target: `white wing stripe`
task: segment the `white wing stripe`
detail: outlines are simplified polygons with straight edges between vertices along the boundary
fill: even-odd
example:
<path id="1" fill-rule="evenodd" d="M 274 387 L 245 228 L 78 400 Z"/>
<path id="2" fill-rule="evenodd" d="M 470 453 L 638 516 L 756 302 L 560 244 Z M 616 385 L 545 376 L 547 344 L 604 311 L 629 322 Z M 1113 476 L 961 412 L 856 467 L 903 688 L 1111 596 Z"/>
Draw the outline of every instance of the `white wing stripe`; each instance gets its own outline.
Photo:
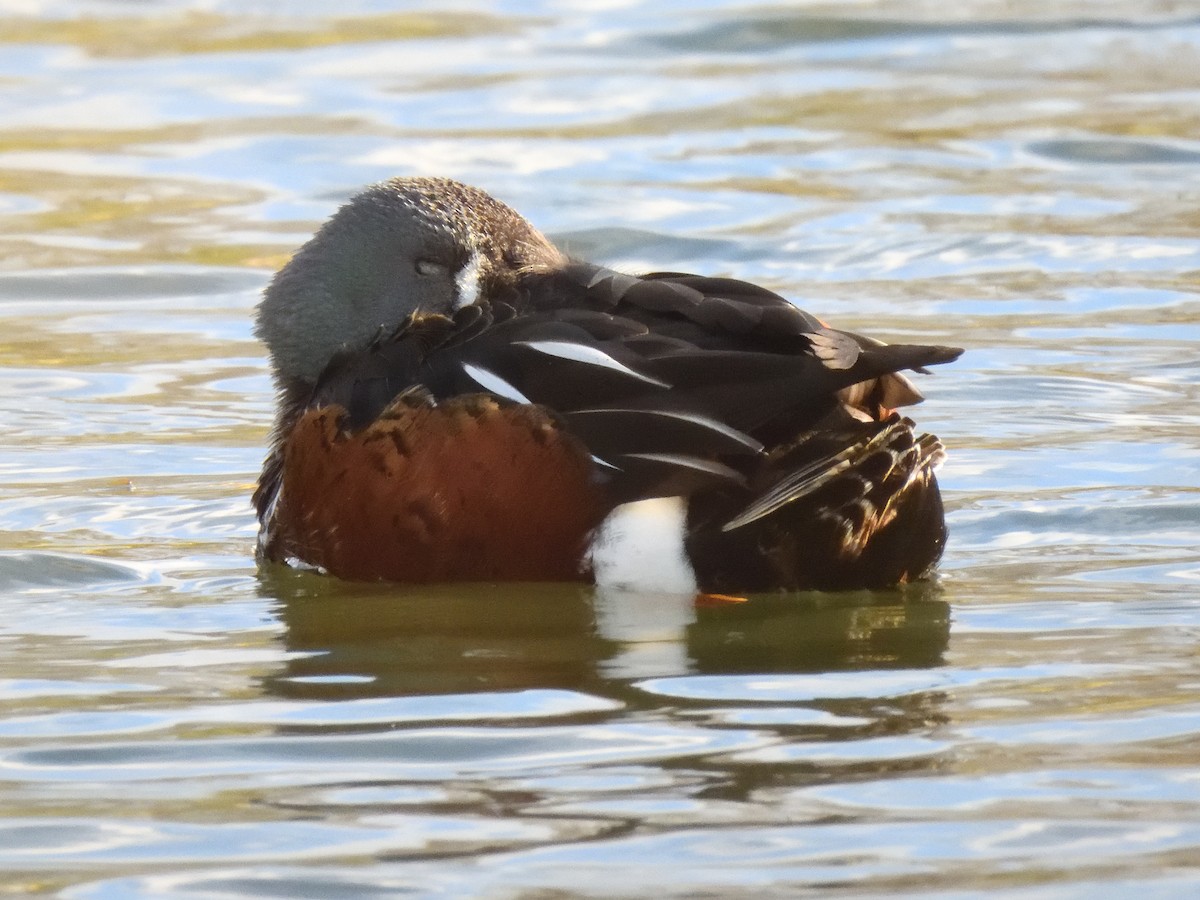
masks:
<path id="1" fill-rule="evenodd" d="M 520 404 L 529 404 L 533 402 L 509 382 L 492 372 L 468 363 L 463 363 L 463 370 L 476 382 L 489 392 L 499 397 L 513 401 Z"/>
<path id="2" fill-rule="evenodd" d="M 637 372 L 597 348 L 568 341 L 543 340 L 545 341 L 521 341 L 516 343 L 549 356 L 600 367 L 620 372 L 638 379 L 646 383 L 665 388 L 671 387 L 668 383 Z"/>
<path id="3" fill-rule="evenodd" d="M 680 468 L 690 469 L 715 475 L 731 480 L 744 483 L 744 476 L 739 472 L 731 467 L 716 461 L 678 454 L 664 453 L 626 453 L 623 458 L 637 459 L 661 463 Z"/>
<path id="4" fill-rule="evenodd" d="M 738 443 L 755 452 L 763 452 L 763 445 L 753 437 L 713 418 L 699 414 L 683 411 L 665 410 L 650 408 L 643 409 L 628 407 L 597 407 L 571 411 L 570 416 L 575 417 L 614 415 L 640 415 L 667 418 L 682 422 L 687 422 L 717 433 Z"/>

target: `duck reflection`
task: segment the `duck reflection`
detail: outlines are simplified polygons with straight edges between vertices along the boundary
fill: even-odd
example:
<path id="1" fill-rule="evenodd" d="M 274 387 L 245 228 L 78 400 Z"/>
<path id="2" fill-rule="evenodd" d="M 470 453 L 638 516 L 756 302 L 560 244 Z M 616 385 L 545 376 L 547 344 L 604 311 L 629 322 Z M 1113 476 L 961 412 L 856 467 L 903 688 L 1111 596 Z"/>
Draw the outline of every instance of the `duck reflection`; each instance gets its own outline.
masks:
<path id="1" fill-rule="evenodd" d="M 940 665 L 948 642 L 950 614 L 933 584 L 914 585 L 902 591 L 754 596 L 742 602 L 705 601 L 687 596 L 605 591 L 574 584 L 440 585 L 425 586 L 361 585 L 283 569 L 262 572 L 260 589 L 278 602 L 286 647 L 294 656 L 265 683 L 270 692 L 293 698 L 325 699 L 547 688 L 574 689 L 598 695 L 628 697 L 628 682 L 650 677 L 748 672 L 783 673 L 859 669 L 925 668 Z"/>
<path id="2" fill-rule="evenodd" d="M 941 665 L 949 638 L 950 612 L 948 604 L 936 598 L 937 587 L 924 583 L 902 591 L 843 594 L 764 595 L 742 604 L 701 605 L 687 635 L 688 653 L 694 670 L 703 673 L 789 673 L 871 669 L 926 668 Z"/>

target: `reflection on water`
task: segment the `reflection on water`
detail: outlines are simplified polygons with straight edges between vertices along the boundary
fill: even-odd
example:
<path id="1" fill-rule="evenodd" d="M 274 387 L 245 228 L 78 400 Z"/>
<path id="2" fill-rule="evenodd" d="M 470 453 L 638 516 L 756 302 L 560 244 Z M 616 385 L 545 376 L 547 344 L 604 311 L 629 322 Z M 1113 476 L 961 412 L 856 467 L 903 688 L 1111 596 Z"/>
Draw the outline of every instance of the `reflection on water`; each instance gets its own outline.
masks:
<path id="1" fill-rule="evenodd" d="M 546 687 L 585 690 L 598 685 L 598 667 L 616 648 L 595 629 L 595 616 L 585 589 L 571 585 L 513 585 L 466 590 L 457 586 L 398 588 L 337 585 L 310 574 L 286 574 L 276 579 L 264 579 L 264 591 L 280 600 L 279 617 L 286 627 L 285 646 L 293 655 L 284 670 L 267 680 L 267 689 L 287 697 L 389 696 L 399 694 L 441 694 Z"/>
<path id="2" fill-rule="evenodd" d="M 1160 0 L 825 3 L 462 3 L 293 3 L 284 19 L 269 4 L 31 0 L 0 10 L 0 604 L 0 892 L 82 898 L 256 896 L 796 896 L 816 893 L 1180 897 L 1200 887 L 1196 742 L 1200 735 L 1200 398 L 1199 205 L 1200 17 Z M 270 273 L 351 190 L 393 174 L 445 174 L 487 187 L 578 254 L 626 268 L 688 269 L 761 281 L 841 325 L 889 338 L 968 346 L 958 364 L 921 381 L 930 399 L 915 414 L 951 448 L 943 476 L 952 535 L 938 580 L 888 594 L 756 596 L 737 604 L 546 585 L 403 588 L 339 584 L 305 573 L 254 570 L 250 496 L 272 417 L 271 387 L 249 314 Z"/>
<path id="3" fill-rule="evenodd" d="M 277 598 L 289 660 L 284 672 L 269 677 L 267 689 L 282 696 L 325 699 L 421 693 L 438 694 L 551 687 L 605 694 L 625 695 L 623 682 L 662 675 L 912 668 L 940 665 L 948 641 L 950 609 L 945 602 L 921 596 L 937 590 L 925 584 L 904 592 L 851 595 L 762 596 L 745 603 L 716 602 L 697 606 L 689 596 L 597 591 L 574 585 L 425 586 L 412 588 L 344 585 L 306 573 L 271 571 L 263 577 L 263 594 Z"/>

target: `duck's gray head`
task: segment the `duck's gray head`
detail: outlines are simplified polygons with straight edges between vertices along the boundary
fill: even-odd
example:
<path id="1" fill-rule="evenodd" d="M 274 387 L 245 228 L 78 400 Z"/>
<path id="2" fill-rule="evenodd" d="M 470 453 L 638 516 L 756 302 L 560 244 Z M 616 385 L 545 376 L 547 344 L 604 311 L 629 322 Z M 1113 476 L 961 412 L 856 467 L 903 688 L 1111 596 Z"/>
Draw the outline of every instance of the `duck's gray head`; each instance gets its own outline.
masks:
<path id="1" fill-rule="evenodd" d="M 344 205 L 273 278 L 258 308 L 255 333 L 267 345 L 278 386 L 288 393 L 312 386 L 328 361 L 339 349 L 365 347 L 382 329 L 396 327 L 413 311 L 448 314 L 466 305 L 502 294 L 524 269 L 560 265 L 565 259 L 553 245 L 514 211 L 482 191 L 448 179 L 398 178 L 369 187 Z"/>

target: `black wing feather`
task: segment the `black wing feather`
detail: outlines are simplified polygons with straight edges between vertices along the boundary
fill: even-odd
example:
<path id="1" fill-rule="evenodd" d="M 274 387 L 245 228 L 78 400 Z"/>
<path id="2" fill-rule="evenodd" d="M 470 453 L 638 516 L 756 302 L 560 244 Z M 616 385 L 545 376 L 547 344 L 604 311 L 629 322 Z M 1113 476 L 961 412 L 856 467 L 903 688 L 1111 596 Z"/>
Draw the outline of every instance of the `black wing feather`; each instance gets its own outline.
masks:
<path id="1" fill-rule="evenodd" d="M 336 356 L 320 379 L 309 405 L 341 404 L 348 410 L 347 427 L 358 428 L 372 421 L 397 394 L 422 384 L 436 400 L 487 389 L 512 401 L 542 404 L 557 414 L 597 457 L 597 474 L 620 499 L 719 489 L 741 491 L 741 524 L 754 521 L 807 494 L 806 474 L 774 476 L 779 483 L 756 500 L 745 495 L 747 481 L 760 481 L 764 446 L 812 428 L 844 401 L 838 396 L 878 379 L 876 394 L 911 400 L 920 396 L 897 371 L 950 362 L 962 351 L 940 346 L 889 345 L 827 327 L 774 292 L 745 282 L 675 273 L 654 273 L 641 279 L 580 262 L 552 272 L 530 272 L 515 308 L 501 303 L 472 305 L 451 316 L 414 316 L 393 334 L 381 335 L 367 350 Z M 827 454 L 817 454 L 813 467 L 859 443 L 862 436 L 851 436 Z"/>

